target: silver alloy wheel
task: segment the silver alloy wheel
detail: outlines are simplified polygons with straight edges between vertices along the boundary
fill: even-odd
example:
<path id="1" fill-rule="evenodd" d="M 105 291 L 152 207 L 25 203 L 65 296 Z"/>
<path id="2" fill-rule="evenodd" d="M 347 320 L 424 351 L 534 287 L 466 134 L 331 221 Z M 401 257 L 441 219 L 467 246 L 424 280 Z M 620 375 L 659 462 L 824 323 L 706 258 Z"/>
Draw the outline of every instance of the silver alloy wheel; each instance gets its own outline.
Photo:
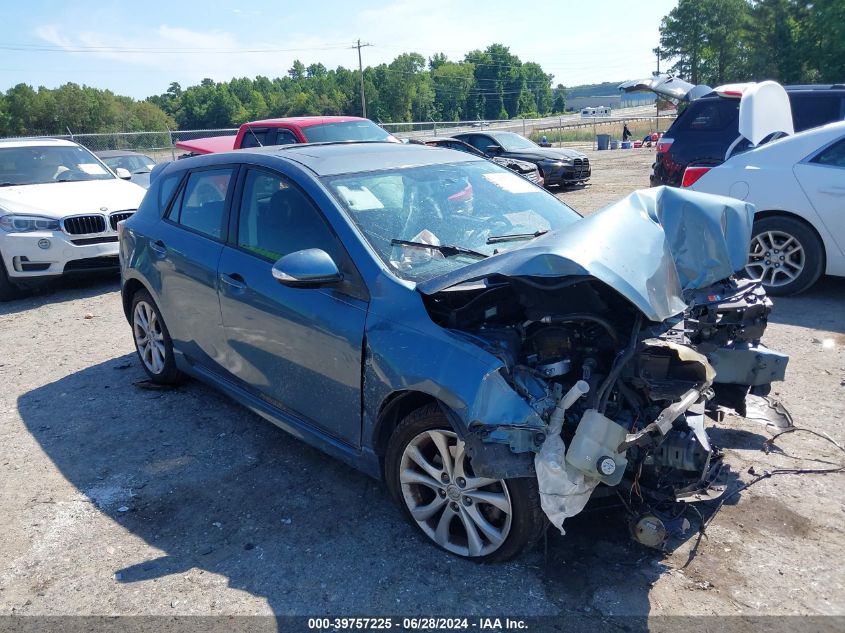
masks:
<path id="1" fill-rule="evenodd" d="M 413 518 L 424 532 L 441 547 L 458 555 L 475 557 L 488 555 L 501 547 L 510 532 L 512 520 L 512 505 L 508 489 L 503 480 L 478 477 L 471 470 L 463 442 L 452 431 L 430 430 L 419 434 L 406 446 L 400 462 L 399 477 L 404 501 Z"/>
<path id="2" fill-rule="evenodd" d="M 794 281 L 804 270 L 806 259 L 803 246 L 794 236 L 782 231 L 766 231 L 755 235 L 752 239 L 746 271 L 750 277 L 760 280 L 766 286 L 774 287 L 783 286 Z"/>
<path id="3" fill-rule="evenodd" d="M 160 374 L 164 369 L 166 356 L 164 338 L 161 326 L 155 311 L 151 305 L 145 301 L 139 301 L 135 307 L 133 315 L 133 332 L 137 349 L 141 358 L 148 370 L 154 374 Z"/>

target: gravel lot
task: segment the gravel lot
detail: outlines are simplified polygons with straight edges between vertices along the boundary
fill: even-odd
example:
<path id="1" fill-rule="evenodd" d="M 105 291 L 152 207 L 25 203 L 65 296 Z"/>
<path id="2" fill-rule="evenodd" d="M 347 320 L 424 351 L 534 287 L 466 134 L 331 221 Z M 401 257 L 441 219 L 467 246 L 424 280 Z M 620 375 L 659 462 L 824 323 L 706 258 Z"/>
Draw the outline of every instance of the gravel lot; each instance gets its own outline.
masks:
<path id="1" fill-rule="evenodd" d="M 0 614 L 291 614 L 548 615 L 845 614 L 844 475 L 784 475 L 766 479 L 733 498 L 715 518 L 693 556 L 694 537 L 665 555 L 631 543 L 618 510 L 586 513 L 567 523 L 567 536 L 550 534 L 547 543 L 512 563 L 488 567 L 457 560 L 427 545 L 401 518 L 382 485 L 326 457 L 196 381 L 170 391 L 147 390 L 137 385 L 144 377 L 120 305 L 117 279 L 101 278 L 84 281 L 65 281 L 32 297 L 0 305 L 0 509 Z M 778 299 L 765 343 L 792 356 L 787 381 L 777 389 L 799 425 L 845 441 L 845 280 L 826 279 L 800 298 Z M 759 448 L 770 433 L 758 422 L 730 418 L 712 432 L 740 480 L 750 480 L 749 468 L 826 467 L 845 458 L 829 444 L 810 434 L 796 433 L 779 439 L 783 453 L 765 455 Z M 647 182 L 651 150 L 592 152 L 594 176 L 590 186 L 558 195 L 582 212 L 591 212 Z"/>

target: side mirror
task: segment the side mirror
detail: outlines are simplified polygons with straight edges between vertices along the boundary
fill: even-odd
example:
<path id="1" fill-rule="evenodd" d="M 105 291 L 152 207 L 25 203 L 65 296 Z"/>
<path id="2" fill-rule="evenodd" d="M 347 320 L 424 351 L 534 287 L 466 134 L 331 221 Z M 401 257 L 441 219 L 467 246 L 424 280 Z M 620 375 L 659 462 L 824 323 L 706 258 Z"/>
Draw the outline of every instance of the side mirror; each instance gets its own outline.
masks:
<path id="1" fill-rule="evenodd" d="M 486 151 L 488 154 L 495 155 L 501 153 L 502 149 L 500 146 L 496 145 L 490 145 L 486 147 Z"/>
<path id="2" fill-rule="evenodd" d="M 344 278 L 330 255 L 321 249 L 313 248 L 294 252 L 280 258 L 272 267 L 272 276 L 281 284 L 292 287 L 313 287 L 337 284 Z"/>
<path id="3" fill-rule="evenodd" d="M 117 177 L 123 180 L 131 180 L 132 175 L 127 169 L 123 168 L 116 168 L 115 173 Z"/>

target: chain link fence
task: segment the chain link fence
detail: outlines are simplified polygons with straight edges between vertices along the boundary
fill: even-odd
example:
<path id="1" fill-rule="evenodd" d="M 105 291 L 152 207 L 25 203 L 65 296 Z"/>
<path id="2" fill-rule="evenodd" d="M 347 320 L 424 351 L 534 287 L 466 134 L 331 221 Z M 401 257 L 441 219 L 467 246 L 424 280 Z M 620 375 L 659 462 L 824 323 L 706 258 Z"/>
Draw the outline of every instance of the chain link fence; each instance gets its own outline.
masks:
<path id="1" fill-rule="evenodd" d="M 433 137 L 446 137 L 461 133 L 491 131 L 508 131 L 517 133 L 538 142 L 544 137 L 553 146 L 595 150 L 597 134 L 608 134 L 613 138 L 621 138 L 623 125 L 627 123 L 635 140 L 656 131 L 666 131 L 675 116 L 650 116 L 643 114 L 602 118 L 581 118 L 577 115 L 493 121 L 468 121 L 448 122 L 444 121 L 380 123 L 381 127 L 401 139 Z M 53 135 L 48 138 L 61 138 L 75 141 L 95 152 L 110 150 L 130 150 L 148 155 L 158 162 L 174 160 L 184 152 L 175 146 L 177 142 L 209 137 L 233 135 L 237 133 L 237 127 L 205 130 L 169 130 L 149 132 L 127 132 Z"/>
<path id="2" fill-rule="evenodd" d="M 607 134 L 613 139 L 621 139 L 624 124 L 628 125 L 634 139 L 643 139 L 648 134 L 664 131 L 674 122 L 675 115 L 664 115 L 656 116 L 638 112 L 634 114 L 626 113 L 620 116 L 581 118 L 578 114 L 534 119 L 519 119 L 488 121 L 472 121 L 450 122 L 437 121 L 406 123 L 379 123 L 383 128 L 400 138 L 446 137 L 461 133 L 493 131 L 505 131 L 514 132 L 539 143 L 545 136 L 547 142 L 556 147 L 569 147 L 581 149 L 596 149 L 596 135 Z"/>

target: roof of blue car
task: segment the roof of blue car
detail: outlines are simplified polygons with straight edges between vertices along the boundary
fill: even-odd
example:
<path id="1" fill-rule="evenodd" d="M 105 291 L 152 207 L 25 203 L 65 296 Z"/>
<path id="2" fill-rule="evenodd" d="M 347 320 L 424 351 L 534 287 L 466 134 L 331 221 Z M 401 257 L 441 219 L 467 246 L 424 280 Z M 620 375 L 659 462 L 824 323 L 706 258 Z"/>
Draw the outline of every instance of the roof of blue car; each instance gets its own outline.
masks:
<path id="1" fill-rule="evenodd" d="M 458 151 L 422 145 L 390 142 L 346 142 L 342 143 L 323 143 L 277 146 L 240 150 L 255 153 L 276 155 L 299 163 L 321 176 L 440 164 L 477 161 L 479 158 Z"/>

